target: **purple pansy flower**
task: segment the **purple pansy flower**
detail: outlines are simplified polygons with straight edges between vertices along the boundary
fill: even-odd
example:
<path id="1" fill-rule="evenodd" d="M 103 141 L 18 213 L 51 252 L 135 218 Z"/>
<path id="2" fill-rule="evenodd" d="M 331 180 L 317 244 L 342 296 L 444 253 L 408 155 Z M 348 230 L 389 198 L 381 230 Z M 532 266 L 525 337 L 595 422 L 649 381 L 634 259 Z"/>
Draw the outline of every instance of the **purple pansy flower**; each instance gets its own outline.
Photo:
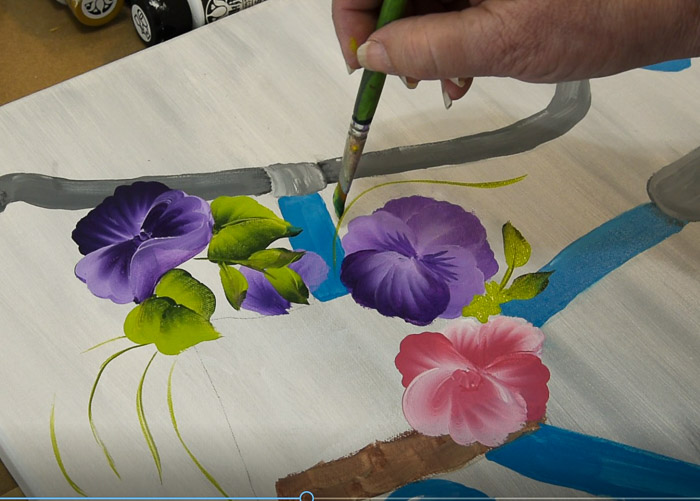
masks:
<path id="1" fill-rule="evenodd" d="M 292 304 L 278 293 L 264 276 L 262 272 L 241 266 L 240 272 L 246 277 L 248 284 L 248 290 L 245 298 L 240 307 L 266 315 L 281 315 L 287 313 Z M 313 252 L 307 251 L 299 260 L 289 265 L 292 270 L 299 274 L 310 292 L 314 292 L 327 277 L 330 268 L 319 255 Z"/>
<path id="2" fill-rule="evenodd" d="M 453 204 L 419 196 L 413 196 L 390 201 L 371 215 L 358 217 L 349 223 L 348 232 L 342 240 L 346 255 L 341 267 L 341 280 L 357 303 L 377 310 L 385 316 L 397 316 L 415 325 L 427 325 L 437 317 L 454 318 L 459 316 L 463 307 L 471 302 L 473 295 L 485 293 L 484 283 L 498 271 L 498 265 L 486 238 L 486 231 L 476 216 Z"/>
<path id="3" fill-rule="evenodd" d="M 163 274 L 198 254 L 206 247 L 212 237 L 213 219 L 209 205 L 204 200 L 155 182 L 137 182 L 129 186 L 117 187 L 113 196 L 108 197 L 77 224 L 72 236 L 84 257 L 75 268 L 76 276 L 87 284 L 90 291 L 98 297 L 110 299 L 116 303 L 141 302 L 152 295 L 156 284 Z"/>

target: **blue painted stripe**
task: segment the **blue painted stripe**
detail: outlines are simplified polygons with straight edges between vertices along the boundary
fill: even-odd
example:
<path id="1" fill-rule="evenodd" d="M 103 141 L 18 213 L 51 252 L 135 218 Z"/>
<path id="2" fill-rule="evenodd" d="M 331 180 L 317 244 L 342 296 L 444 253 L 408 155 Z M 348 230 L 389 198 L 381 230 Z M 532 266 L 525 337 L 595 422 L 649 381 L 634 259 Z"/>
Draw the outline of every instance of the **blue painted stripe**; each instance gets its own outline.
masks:
<path id="1" fill-rule="evenodd" d="M 644 69 L 656 71 L 669 72 L 678 72 L 688 68 L 691 66 L 691 59 L 680 59 L 676 60 L 668 61 L 656 64 L 643 67 Z"/>
<path id="2" fill-rule="evenodd" d="M 325 203 L 318 193 L 308 195 L 289 197 L 280 197 L 279 206 L 285 220 L 289 221 L 292 225 L 302 228 L 302 232 L 297 236 L 290 238 L 290 242 L 295 250 L 300 249 L 314 252 L 321 256 L 329 267 L 329 276 L 313 294 L 319 301 L 328 301 L 347 294 L 347 290 L 340 280 L 340 266 L 344 257 L 344 252 L 340 243 L 340 239 L 336 240 L 336 264 L 334 268 L 332 244 L 335 228 L 330 214 Z"/>
<path id="3" fill-rule="evenodd" d="M 671 218 L 662 213 L 655 205 L 649 203 L 637 207 L 614 218 L 575 241 L 563 250 L 549 263 L 543 267 L 540 271 L 554 271 L 544 292 L 532 299 L 525 301 L 512 301 L 502 306 L 502 311 L 504 315 L 524 318 L 539 327 L 564 308 L 579 294 L 609 273 L 636 255 L 654 246 L 682 229 L 686 223 Z"/>
<path id="4" fill-rule="evenodd" d="M 428 479 L 421 481 L 409 484 L 395 491 L 387 497 L 387 501 L 406 501 L 414 499 L 464 500 L 473 499 L 493 499 L 480 491 L 455 482 L 441 479 Z"/>
<path id="5" fill-rule="evenodd" d="M 623 498 L 636 497 L 690 497 L 700 495 L 700 466 L 606 440 L 581 434 L 544 424 L 539 430 L 486 453 L 488 459 L 528 477 L 539 481 L 580 490 L 595 495 Z"/>

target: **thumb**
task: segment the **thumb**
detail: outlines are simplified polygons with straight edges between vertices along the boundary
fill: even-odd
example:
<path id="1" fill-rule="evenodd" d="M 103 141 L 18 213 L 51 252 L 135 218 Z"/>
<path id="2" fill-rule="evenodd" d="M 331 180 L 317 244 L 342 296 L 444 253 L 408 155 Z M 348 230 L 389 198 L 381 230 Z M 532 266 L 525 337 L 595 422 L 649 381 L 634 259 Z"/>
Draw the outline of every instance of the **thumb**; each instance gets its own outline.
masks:
<path id="1" fill-rule="evenodd" d="M 373 33 L 357 51 L 358 60 L 364 68 L 384 73 L 410 77 L 421 80 L 492 75 L 501 74 L 504 68 L 497 68 L 507 50 L 504 46 L 503 23 L 488 10 L 481 7 L 473 7 L 461 11 L 417 16 L 395 21 Z"/>

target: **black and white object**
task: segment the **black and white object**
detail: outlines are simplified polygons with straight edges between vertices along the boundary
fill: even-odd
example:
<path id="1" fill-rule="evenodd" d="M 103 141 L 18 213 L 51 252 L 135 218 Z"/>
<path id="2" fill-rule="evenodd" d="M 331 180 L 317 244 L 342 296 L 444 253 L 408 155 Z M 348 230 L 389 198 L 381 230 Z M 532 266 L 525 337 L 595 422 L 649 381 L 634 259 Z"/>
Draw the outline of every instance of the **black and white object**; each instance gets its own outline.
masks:
<path id="1" fill-rule="evenodd" d="M 168 40 L 186 32 L 265 1 L 266 0 L 131 0 L 131 15 L 134 26 L 139 37 L 149 46 Z"/>

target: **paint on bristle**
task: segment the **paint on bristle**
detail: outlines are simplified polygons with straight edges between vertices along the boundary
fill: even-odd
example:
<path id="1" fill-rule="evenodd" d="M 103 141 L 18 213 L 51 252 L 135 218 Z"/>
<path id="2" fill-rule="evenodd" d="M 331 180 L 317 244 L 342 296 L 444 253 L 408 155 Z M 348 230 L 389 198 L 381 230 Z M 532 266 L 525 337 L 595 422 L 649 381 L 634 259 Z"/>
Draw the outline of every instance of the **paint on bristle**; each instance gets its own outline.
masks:
<path id="1" fill-rule="evenodd" d="M 343 215 L 345 207 L 345 203 L 347 198 L 347 194 L 341 188 L 340 184 L 338 184 L 334 192 L 333 197 L 333 203 L 336 215 L 339 219 Z"/>

